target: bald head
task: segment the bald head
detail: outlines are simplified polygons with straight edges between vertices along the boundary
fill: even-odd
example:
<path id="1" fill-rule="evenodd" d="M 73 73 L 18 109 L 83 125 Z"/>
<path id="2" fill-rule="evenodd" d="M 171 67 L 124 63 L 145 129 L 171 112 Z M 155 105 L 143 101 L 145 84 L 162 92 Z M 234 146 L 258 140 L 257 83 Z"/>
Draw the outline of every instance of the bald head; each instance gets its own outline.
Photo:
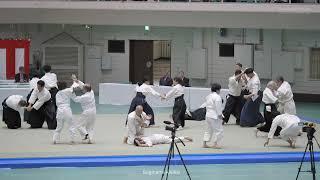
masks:
<path id="1" fill-rule="evenodd" d="M 142 114 L 143 110 L 143 106 L 140 105 L 136 106 L 136 110 L 135 108 L 136 115 L 140 116 Z"/>
<path id="2" fill-rule="evenodd" d="M 275 90 L 276 89 L 276 85 L 278 85 L 273 81 L 269 81 L 267 85 L 268 88 L 272 90 Z"/>

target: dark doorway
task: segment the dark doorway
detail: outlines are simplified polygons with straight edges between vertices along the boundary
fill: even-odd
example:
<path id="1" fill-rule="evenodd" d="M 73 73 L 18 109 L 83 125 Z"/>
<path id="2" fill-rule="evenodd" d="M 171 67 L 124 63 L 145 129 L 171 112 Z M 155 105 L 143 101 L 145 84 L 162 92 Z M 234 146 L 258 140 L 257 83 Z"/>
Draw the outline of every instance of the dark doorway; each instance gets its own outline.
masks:
<path id="1" fill-rule="evenodd" d="M 129 65 L 129 79 L 131 83 L 136 84 L 136 83 L 142 81 L 145 77 L 149 80 L 152 85 L 153 83 L 153 41 L 151 40 L 130 40 Z"/>

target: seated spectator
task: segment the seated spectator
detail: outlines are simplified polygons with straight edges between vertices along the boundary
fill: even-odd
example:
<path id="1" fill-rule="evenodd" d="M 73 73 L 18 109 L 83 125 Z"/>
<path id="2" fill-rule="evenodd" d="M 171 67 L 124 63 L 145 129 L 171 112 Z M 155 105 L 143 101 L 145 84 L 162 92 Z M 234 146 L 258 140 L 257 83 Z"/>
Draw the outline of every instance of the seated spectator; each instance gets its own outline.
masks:
<path id="1" fill-rule="evenodd" d="M 172 86 L 173 82 L 171 77 L 170 76 L 169 70 L 164 76 L 160 78 L 160 80 L 159 85 L 162 86 Z"/>
<path id="2" fill-rule="evenodd" d="M 24 72 L 24 67 L 22 66 L 20 67 L 19 68 L 19 74 L 18 72 L 15 76 L 15 83 L 23 83 L 28 82 L 28 77 Z"/>

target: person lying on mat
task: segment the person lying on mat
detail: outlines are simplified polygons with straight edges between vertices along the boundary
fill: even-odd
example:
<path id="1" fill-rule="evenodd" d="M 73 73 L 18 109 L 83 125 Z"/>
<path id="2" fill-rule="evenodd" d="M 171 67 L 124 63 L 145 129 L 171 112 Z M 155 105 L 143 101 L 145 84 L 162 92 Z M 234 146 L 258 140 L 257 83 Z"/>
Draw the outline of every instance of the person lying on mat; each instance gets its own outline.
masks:
<path id="1" fill-rule="evenodd" d="M 142 137 L 138 137 L 134 139 L 134 144 L 135 146 L 144 147 L 152 147 L 153 145 L 162 144 L 170 144 L 172 141 L 171 136 L 167 136 L 162 134 L 151 134 L 153 135 Z M 183 141 L 183 142 L 187 141 L 192 142 L 193 140 L 192 138 L 188 137 L 184 136 L 186 137 L 180 136 L 182 137 L 177 137 L 173 140 L 176 142 L 180 142 Z"/>

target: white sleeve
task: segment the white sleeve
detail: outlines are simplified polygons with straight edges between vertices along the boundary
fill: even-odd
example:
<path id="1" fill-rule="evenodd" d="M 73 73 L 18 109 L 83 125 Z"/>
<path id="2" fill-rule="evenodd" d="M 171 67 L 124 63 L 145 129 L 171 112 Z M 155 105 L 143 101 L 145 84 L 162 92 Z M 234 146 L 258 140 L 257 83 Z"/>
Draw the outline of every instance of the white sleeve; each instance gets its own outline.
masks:
<path id="1" fill-rule="evenodd" d="M 218 98 L 217 99 L 215 102 L 216 109 L 218 116 L 222 115 L 222 100 L 220 97 Z"/>
<path id="2" fill-rule="evenodd" d="M 128 117 L 128 137 L 127 142 L 128 144 L 132 144 L 134 143 L 134 139 L 136 135 L 136 128 L 131 117 Z"/>
<path id="3" fill-rule="evenodd" d="M 46 95 L 42 97 L 36 101 L 36 102 L 33 106 L 33 108 L 37 110 L 40 109 L 43 104 L 49 100 L 50 100 L 51 96 L 51 95 L 49 92 L 45 94 Z"/>
<path id="4" fill-rule="evenodd" d="M 31 104 L 34 104 L 37 98 L 37 96 L 36 89 L 33 89 L 33 92 L 32 92 L 28 102 Z"/>
<path id="5" fill-rule="evenodd" d="M 269 98 L 267 99 L 270 99 L 272 103 L 275 103 L 278 99 L 279 98 L 275 97 L 271 90 L 269 91 L 267 91 L 265 95 Z"/>
<path id="6" fill-rule="evenodd" d="M 86 98 L 86 94 L 79 96 L 77 96 L 73 94 L 72 97 L 73 101 L 78 103 L 83 102 L 84 102 L 87 97 Z"/>
<path id="7" fill-rule="evenodd" d="M 147 90 L 153 95 L 156 96 L 160 96 L 160 93 L 156 92 L 152 87 L 148 86 Z"/>
<path id="8" fill-rule="evenodd" d="M 272 123 L 270 130 L 268 134 L 268 138 L 272 139 L 274 136 L 274 134 L 277 128 L 280 121 L 279 117 L 278 115 L 278 119 L 276 116 Z"/>
<path id="9" fill-rule="evenodd" d="M 204 108 L 209 104 L 208 100 L 210 95 L 209 94 L 206 98 L 206 100 L 200 107 L 200 108 Z"/>
<path id="10" fill-rule="evenodd" d="M 150 139 L 151 138 L 145 138 L 143 139 L 145 143 L 148 147 L 152 147 L 153 145 Z"/>
<path id="11" fill-rule="evenodd" d="M 174 87 L 166 94 L 166 98 L 170 98 L 175 95 L 173 94 L 176 94 L 177 90 L 178 89 Z"/>
<path id="12" fill-rule="evenodd" d="M 252 89 L 252 92 L 251 93 L 255 95 L 257 95 L 259 90 L 259 82 L 258 81 L 254 81 Z"/>
<path id="13" fill-rule="evenodd" d="M 147 115 L 144 111 L 141 116 L 143 117 L 141 118 L 145 121 L 143 123 L 147 125 L 148 127 L 150 123 L 150 122 L 151 121 L 147 120 Z"/>
<path id="14" fill-rule="evenodd" d="M 57 85 L 57 78 L 56 74 L 52 74 L 54 75 L 53 81 L 54 79 L 54 84 Z"/>

